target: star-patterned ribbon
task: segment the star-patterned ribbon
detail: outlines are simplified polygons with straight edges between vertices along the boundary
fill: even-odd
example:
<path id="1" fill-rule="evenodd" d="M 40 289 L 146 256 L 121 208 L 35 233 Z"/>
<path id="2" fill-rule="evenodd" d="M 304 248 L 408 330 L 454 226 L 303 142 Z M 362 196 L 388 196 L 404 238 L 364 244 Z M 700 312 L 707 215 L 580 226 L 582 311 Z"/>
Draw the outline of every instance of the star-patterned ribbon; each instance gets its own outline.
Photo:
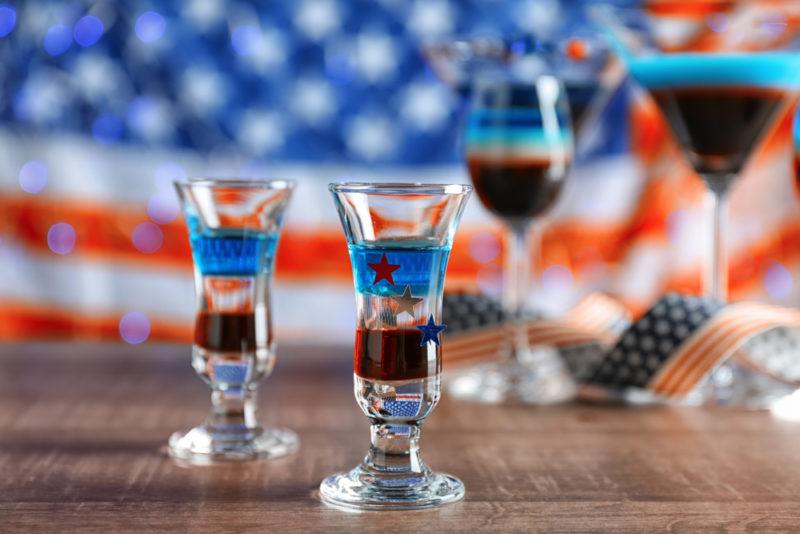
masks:
<path id="1" fill-rule="evenodd" d="M 552 345 L 558 348 L 565 362 L 588 397 L 597 398 L 598 391 L 619 392 L 628 389 L 646 390 L 663 398 L 687 396 L 717 366 L 730 358 L 752 370 L 800 387 L 800 311 L 748 302 L 725 305 L 708 298 L 671 294 L 665 296 L 637 321 L 633 321 L 621 305 L 608 297 L 597 294 L 589 296 L 559 321 L 530 317 L 527 334 L 532 345 Z M 451 327 L 443 352 L 444 363 L 451 370 L 454 366 L 493 359 L 502 347 L 508 328 L 501 306 L 485 297 L 466 295 L 445 295 L 444 316 Z"/>

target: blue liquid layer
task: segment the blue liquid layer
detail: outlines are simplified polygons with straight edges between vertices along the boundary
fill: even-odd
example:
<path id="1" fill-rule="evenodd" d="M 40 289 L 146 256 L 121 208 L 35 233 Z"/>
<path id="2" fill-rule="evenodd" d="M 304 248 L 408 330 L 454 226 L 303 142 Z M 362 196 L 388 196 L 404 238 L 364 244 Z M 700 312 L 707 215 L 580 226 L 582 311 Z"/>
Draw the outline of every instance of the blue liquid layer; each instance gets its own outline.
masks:
<path id="1" fill-rule="evenodd" d="M 249 234 L 245 236 L 240 235 L 230 236 L 192 236 L 191 241 L 194 260 L 201 273 L 207 275 L 249 276 L 267 272 L 271 269 L 278 236 L 269 234 Z"/>
<path id="2" fill-rule="evenodd" d="M 197 218 L 187 214 L 192 252 L 195 265 L 203 275 L 251 276 L 270 272 L 272 267 L 278 241 L 278 234 L 241 229 L 212 229 L 202 228 Z"/>
<path id="3" fill-rule="evenodd" d="M 503 109 L 491 108 L 475 108 L 470 113 L 465 137 L 467 144 L 472 147 L 477 147 L 502 143 L 507 145 L 534 146 L 549 146 L 554 143 L 571 144 L 571 137 L 567 117 L 559 114 L 558 122 L 562 129 L 557 132 L 545 132 L 541 114 L 538 109 L 512 107 Z"/>
<path id="4" fill-rule="evenodd" d="M 379 243 L 367 245 L 349 245 L 349 251 L 353 268 L 356 291 L 383 296 L 401 295 L 406 286 L 410 286 L 413 295 L 426 295 L 432 283 L 441 288 L 450 251 L 450 246 L 399 246 L 394 242 L 389 245 Z M 398 265 L 400 267 L 392 272 L 393 285 L 383 278 L 375 284 L 376 272 L 369 264 L 378 264 L 385 253 L 389 264 Z"/>
<path id="5" fill-rule="evenodd" d="M 650 89 L 678 87 L 712 87 L 721 86 L 795 89 L 800 88 L 800 54 L 785 52 L 766 52 L 762 53 L 721 53 L 717 54 L 687 53 L 666 54 L 638 57 L 628 61 L 631 75 L 643 86 Z"/>

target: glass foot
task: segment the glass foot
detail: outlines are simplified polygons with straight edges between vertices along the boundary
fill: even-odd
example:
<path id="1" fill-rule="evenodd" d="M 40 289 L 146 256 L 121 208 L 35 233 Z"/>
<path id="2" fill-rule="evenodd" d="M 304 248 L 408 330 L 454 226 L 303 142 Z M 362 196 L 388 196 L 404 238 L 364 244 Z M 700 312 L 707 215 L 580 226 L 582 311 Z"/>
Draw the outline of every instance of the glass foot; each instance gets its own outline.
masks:
<path id="1" fill-rule="evenodd" d="M 507 360 L 479 365 L 447 379 L 447 391 L 455 397 L 460 399 L 492 404 L 509 403 L 532 404 L 541 405 L 559 403 L 572 399 L 576 393 L 576 386 L 572 378 L 563 366 L 557 353 L 550 354 L 537 350 L 536 355 L 516 360 Z"/>
<path id="2" fill-rule="evenodd" d="M 320 496 L 323 502 L 338 508 L 364 510 L 390 510 L 431 508 L 459 501 L 465 496 L 464 484 L 458 479 L 448 474 L 427 471 L 422 474 L 376 475 L 360 466 L 347 473 L 340 473 L 324 479 L 320 486 Z"/>
<path id="3" fill-rule="evenodd" d="M 195 465 L 206 465 L 219 462 L 256 460 L 277 458 L 295 452 L 299 445 L 299 439 L 293 431 L 281 428 L 260 428 L 246 433 L 226 434 L 210 431 L 207 426 L 202 425 L 185 432 L 176 432 L 169 438 L 168 453 L 175 459 Z"/>
<path id="4" fill-rule="evenodd" d="M 691 405 L 713 405 L 749 409 L 767 409 L 783 398 L 797 391 L 797 385 L 785 382 L 764 373 L 758 372 L 735 361 L 728 361 L 715 369 L 688 395 L 682 400 L 682 404 Z"/>

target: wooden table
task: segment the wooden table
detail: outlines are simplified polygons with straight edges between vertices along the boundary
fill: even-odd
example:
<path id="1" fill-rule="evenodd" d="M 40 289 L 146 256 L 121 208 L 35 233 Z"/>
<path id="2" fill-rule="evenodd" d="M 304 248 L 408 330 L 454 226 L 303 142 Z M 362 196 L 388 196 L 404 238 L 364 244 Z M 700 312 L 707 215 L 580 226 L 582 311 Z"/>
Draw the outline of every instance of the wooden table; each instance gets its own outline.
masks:
<path id="1" fill-rule="evenodd" d="M 433 511 L 354 514 L 330 509 L 314 498 L 318 483 L 326 474 L 354 466 L 366 451 L 368 425 L 352 397 L 349 351 L 344 348 L 283 347 L 275 374 L 262 384 L 262 420 L 295 428 L 302 440 L 300 453 L 278 461 L 196 468 L 177 467 L 164 453 L 164 444 L 171 431 L 201 422 L 209 406 L 208 389 L 189 368 L 188 347 L 69 344 L 0 345 L 0 530 L 162 530 L 290 532 L 299 531 L 451 531 L 688 531 L 727 528 L 756 531 L 800 529 L 800 424 L 773 419 L 768 413 L 574 405 L 546 408 L 500 408 L 465 404 L 445 398 L 426 425 L 423 438 L 424 457 L 432 467 L 459 475 L 467 486 L 466 501 Z"/>

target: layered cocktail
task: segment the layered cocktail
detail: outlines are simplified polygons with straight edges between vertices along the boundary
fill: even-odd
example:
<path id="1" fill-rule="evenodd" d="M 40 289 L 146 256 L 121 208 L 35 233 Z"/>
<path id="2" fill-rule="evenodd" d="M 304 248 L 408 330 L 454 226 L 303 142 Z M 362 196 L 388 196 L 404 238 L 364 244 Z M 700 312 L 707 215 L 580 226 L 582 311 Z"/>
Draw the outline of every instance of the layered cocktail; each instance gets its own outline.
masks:
<path id="1" fill-rule="evenodd" d="M 669 27 L 658 26 L 659 11 L 620 10 L 603 7 L 594 12 L 605 27 L 612 46 L 627 66 L 632 76 L 653 98 L 662 112 L 686 158 L 707 186 L 713 207 L 712 246 L 703 278 L 704 291 L 707 296 L 724 301 L 728 298 L 728 265 L 725 245 L 726 205 L 731 186 L 763 139 L 780 117 L 790 109 L 800 89 L 800 43 L 791 26 L 770 24 L 770 10 L 750 8 L 747 2 L 710 2 L 698 11 L 696 2 L 670 2 L 672 13 L 685 13 L 696 32 L 678 41 Z M 710 402 L 754 406 L 769 402 L 774 394 L 761 385 L 770 381 L 751 379 L 751 371 L 734 364 L 724 364 L 712 373 L 700 389 L 701 397 Z M 702 28 L 707 28 L 710 35 L 703 39 Z"/>
<path id="2" fill-rule="evenodd" d="M 371 446 L 362 463 L 353 470 L 328 477 L 321 483 L 320 492 L 323 501 L 338 507 L 362 509 L 399 509 L 432 507 L 460 500 L 464 494 L 463 483 L 450 475 L 433 472 L 421 459 L 419 449 L 420 428 L 440 399 L 441 355 L 443 337 L 442 302 L 446 267 L 456 227 L 471 190 L 465 185 L 379 184 L 331 184 L 331 189 L 347 239 L 356 295 L 356 330 L 354 350 L 354 379 L 356 400 L 371 424 Z"/>

